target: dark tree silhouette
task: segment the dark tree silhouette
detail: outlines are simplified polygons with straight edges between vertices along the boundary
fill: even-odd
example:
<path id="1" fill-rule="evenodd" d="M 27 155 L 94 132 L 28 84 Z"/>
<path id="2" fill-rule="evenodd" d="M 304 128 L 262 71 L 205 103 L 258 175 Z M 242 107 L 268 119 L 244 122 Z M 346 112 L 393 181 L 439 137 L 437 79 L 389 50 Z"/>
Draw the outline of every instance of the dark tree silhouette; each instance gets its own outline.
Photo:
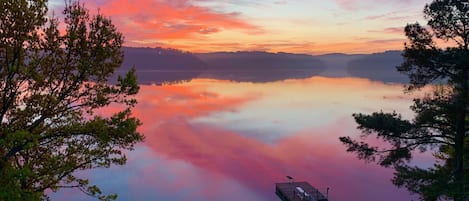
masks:
<path id="1" fill-rule="evenodd" d="M 363 131 L 363 138 L 374 134 L 388 145 L 374 146 L 364 141 L 353 140 L 349 137 L 339 138 L 348 147 L 347 152 L 356 152 L 359 158 L 369 161 L 376 161 L 382 166 L 395 168 L 393 183 L 399 187 L 403 186 L 412 192 L 419 194 L 422 200 L 434 201 L 440 199 L 463 201 L 469 200 L 469 135 L 468 131 L 469 127 L 469 80 L 469 0 L 435 0 L 425 6 L 424 14 L 428 22 L 428 29 L 416 23 L 407 25 L 404 31 L 410 42 L 405 45 L 403 64 L 397 68 L 401 72 L 409 76 L 410 80 L 407 90 L 411 92 L 429 84 L 436 86 L 434 92 L 422 98 L 415 99 L 411 109 L 417 114 L 413 120 L 403 120 L 399 114 L 378 112 L 369 115 L 363 114 L 353 114 L 359 129 Z M 433 151 L 436 161 L 433 167 L 426 169 L 409 165 L 415 151 Z M 437 47 L 442 43 L 446 48 Z"/>
<path id="2" fill-rule="evenodd" d="M 103 200 L 115 199 L 117 195 L 103 195 L 99 188 L 90 184 L 87 179 L 78 177 L 76 171 L 101 167 L 109 167 L 113 164 L 123 165 L 126 161 L 123 151 L 132 149 L 135 143 L 143 140 L 142 136 L 135 131 L 140 122 L 129 114 L 136 101 L 131 97 L 139 91 L 133 71 L 119 78 L 115 85 L 107 84 L 115 69 L 121 65 L 123 59 L 121 49 L 123 38 L 108 18 L 101 15 L 91 16 L 80 2 L 69 2 L 63 13 L 65 18 L 62 24 L 54 17 L 47 17 L 47 0 L 9 0 L 0 2 L 0 190 L 0 200 L 47 200 L 46 190 L 56 191 L 62 188 L 77 188 L 87 194 Z M 93 112 L 112 103 L 122 105 L 124 110 L 107 117 L 100 117 Z"/>

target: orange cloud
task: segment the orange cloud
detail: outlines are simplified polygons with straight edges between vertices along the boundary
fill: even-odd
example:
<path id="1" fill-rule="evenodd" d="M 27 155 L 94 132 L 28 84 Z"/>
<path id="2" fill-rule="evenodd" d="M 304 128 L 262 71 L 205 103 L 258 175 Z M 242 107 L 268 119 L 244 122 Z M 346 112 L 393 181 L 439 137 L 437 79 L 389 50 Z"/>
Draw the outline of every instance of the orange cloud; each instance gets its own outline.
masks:
<path id="1" fill-rule="evenodd" d="M 315 54 L 330 53 L 335 53 L 339 52 L 344 53 L 366 53 L 383 52 L 389 50 L 402 50 L 407 39 L 401 38 L 382 39 L 364 38 L 357 38 L 352 42 L 330 43 L 324 43 L 316 45 L 314 50 Z"/>
<path id="2" fill-rule="evenodd" d="M 216 33 L 226 29 L 233 30 L 232 29 L 250 32 L 261 29 L 243 20 L 242 20 L 237 13 L 223 13 L 214 11 L 206 8 L 193 5 L 187 0 L 170 1 L 164 0 L 147 0 L 135 1 L 127 0 L 99 1 L 98 0 L 85 2 L 95 7 L 99 7 L 101 13 L 112 18 L 118 29 L 125 34 L 127 41 L 149 42 L 162 41 L 172 39 L 188 39 L 201 38 L 206 34 Z"/>
<path id="3" fill-rule="evenodd" d="M 224 51 L 229 51 L 233 52 L 240 51 L 263 51 L 276 53 L 281 52 L 300 53 L 316 55 L 331 53 L 347 53 L 354 54 L 382 52 L 389 50 L 402 50 L 406 41 L 404 38 L 386 39 L 381 40 L 370 38 L 357 38 L 350 42 L 336 42 L 330 43 L 316 42 L 273 42 L 243 43 L 239 42 L 215 43 L 208 41 L 188 41 L 174 42 L 170 44 L 152 43 L 146 43 L 147 46 L 157 46 L 168 47 L 185 50 L 197 53 Z"/>

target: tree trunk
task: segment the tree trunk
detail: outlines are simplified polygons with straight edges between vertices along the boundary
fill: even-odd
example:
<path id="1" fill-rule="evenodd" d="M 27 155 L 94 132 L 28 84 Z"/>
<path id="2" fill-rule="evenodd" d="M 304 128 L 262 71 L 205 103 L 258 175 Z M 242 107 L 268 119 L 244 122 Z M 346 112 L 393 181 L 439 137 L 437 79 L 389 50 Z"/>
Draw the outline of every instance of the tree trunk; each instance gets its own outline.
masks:
<path id="1" fill-rule="evenodd" d="M 464 159 L 464 129 L 462 129 L 462 136 L 461 133 L 460 129 L 458 129 L 456 138 L 455 149 L 455 163 L 454 176 L 456 185 L 454 201 L 464 201 L 464 170 L 463 157 Z M 459 121 L 457 125 L 461 125 Z"/>
<path id="2" fill-rule="evenodd" d="M 465 201 L 465 191 L 464 193 L 466 182 L 464 179 L 464 144 L 466 132 L 466 120 L 468 104 L 468 97 L 469 87 L 467 79 L 468 77 L 468 69 L 466 66 L 461 72 L 461 79 L 460 88 L 456 90 L 457 105 L 459 111 L 457 117 L 455 143 L 455 160 L 454 175 L 456 186 L 456 191 L 454 201 Z"/>

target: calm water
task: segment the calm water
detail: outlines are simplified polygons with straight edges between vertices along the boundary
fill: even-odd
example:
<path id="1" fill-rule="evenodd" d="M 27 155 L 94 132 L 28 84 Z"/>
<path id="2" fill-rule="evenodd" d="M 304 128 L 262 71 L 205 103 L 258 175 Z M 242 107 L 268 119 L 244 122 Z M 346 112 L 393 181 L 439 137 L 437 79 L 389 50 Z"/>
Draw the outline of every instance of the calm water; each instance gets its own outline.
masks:
<path id="1" fill-rule="evenodd" d="M 142 85 L 138 97 L 139 103 L 133 112 L 143 123 L 139 131 L 146 136 L 146 142 L 138 145 L 135 151 L 130 153 L 127 166 L 82 173 L 87 175 L 106 192 L 119 194 L 119 200 L 175 200 L 274 201 L 279 200 L 275 195 L 275 182 L 284 182 L 287 174 L 299 180 L 303 180 L 324 191 L 330 186 L 330 201 L 384 201 L 411 200 L 409 193 L 393 186 L 390 181 L 392 172 L 372 164 L 366 164 L 345 151 L 337 137 L 348 135 L 360 135 L 350 114 L 358 112 L 395 111 L 403 113 L 404 117 L 412 117 L 408 107 L 411 103 L 411 95 L 402 94 L 402 85 L 373 82 L 365 79 L 312 77 L 307 79 L 300 79 L 261 83 L 244 83 L 205 79 L 196 79 L 185 83 L 161 86 Z M 90 198 L 72 190 L 65 190 L 52 196 L 60 200 L 89 200 Z M 417 163 L 425 164 L 427 160 L 421 159 Z"/>

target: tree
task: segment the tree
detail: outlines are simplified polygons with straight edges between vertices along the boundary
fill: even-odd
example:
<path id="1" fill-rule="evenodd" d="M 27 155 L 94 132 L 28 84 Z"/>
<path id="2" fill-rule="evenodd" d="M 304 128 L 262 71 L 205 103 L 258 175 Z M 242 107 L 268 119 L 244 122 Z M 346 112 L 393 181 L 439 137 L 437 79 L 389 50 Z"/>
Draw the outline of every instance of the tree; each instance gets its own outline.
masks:
<path id="1" fill-rule="evenodd" d="M 406 87 L 409 92 L 419 89 L 429 84 L 435 87 L 434 92 L 422 98 L 416 98 L 411 108 L 416 114 L 414 120 L 406 120 L 396 113 L 376 112 L 369 115 L 365 114 L 357 114 L 353 115 L 364 138 L 374 135 L 384 143 L 379 146 L 374 146 L 364 139 L 360 141 L 347 137 L 339 138 L 347 148 L 347 152 L 355 152 L 359 158 L 368 161 L 374 161 L 385 167 L 392 167 L 395 171 L 393 183 L 400 187 L 406 187 L 409 191 L 419 194 L 422 200 L 429 200 L 448 199 L 458 201 L 469 200 L 469 112 L 469 48 L 469 0 L 434 0 L 426 5 L 423 12 L 425 17 L 428 21 L 428 27 L 424 27 L 417 23 L 405 26 L 405 33 L 409 41 L 406 45 L 403 53 L 404 61 L 397 69 L 410 77 L 410 84 Z M 412 157 L 418 151 L 432 151 L 436 161 L 433 167 L 426 169 L 410 164 Z M 442 44 L 444 48 L 437 46 Z"/>
<path id="2" fill-rule="evenodd" d="M 123 40 L 122 34 L 116 30 L 110 19 L 100 15 L 90 16 L 88 10 L 78 2 L 68 2 L 64 10 L 64 19 L 61 23 L 57 17 L 47 17 L 47 0 L 1 0 L 0 5 L 0 68 L 0 200 L 48 200 L 45 190 L 57 191 L 62 188 L 77 188 L 87 194 L 103 200 L 115 199 L 117 195 L 103 195 L 99 188 L 90 184 L 87 179 L 78 177 L 76 171 L 101 167 L 109 167 L 113 164 L 123 165 L 126 161 L 124 150 L 131 150 L 136 143 L 143 140 L 143 136 L 136 132 L 139 120 L 131 116 L 131 108 L 137 103 L 133 97 L 139 90 L 133 70 L 118 79 L 117 84 L 108 84 L 115 70 L 122 63 L 123 55 L 121 48 Z M 96 111 L 111 104 L 123 105 L 122 110 L 107 117 L 97 116 Z"/>

